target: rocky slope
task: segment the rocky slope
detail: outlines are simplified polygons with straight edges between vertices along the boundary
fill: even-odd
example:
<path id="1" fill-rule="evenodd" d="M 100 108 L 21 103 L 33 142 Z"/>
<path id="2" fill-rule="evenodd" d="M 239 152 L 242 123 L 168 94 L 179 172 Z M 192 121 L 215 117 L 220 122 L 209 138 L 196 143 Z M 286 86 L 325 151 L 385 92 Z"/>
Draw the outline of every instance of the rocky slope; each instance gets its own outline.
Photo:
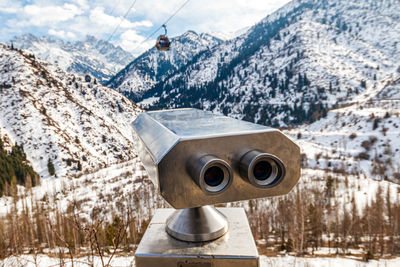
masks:
<path id="1" fill-rule="evenodd" d="M 0 43 L 0 135 L 7 138 L 10 144 L 18 143 L 23 146 L 29 160 L 33 165 L 35 171 L 45 178 L 50 176 L 47 166 L 50 159 L 55 166 L 56 176 L 74 176 L 91 172 L 110 165 L 136 158 L 133 142 L 132 132 L 130 124 L 140 110 L 130 101 L 113 90 L 98 84 L 93 78 L 87 82 L 83 78 L 65 72 L 59 68 L 37 59 L 28 53 L 14 50 Z"/>

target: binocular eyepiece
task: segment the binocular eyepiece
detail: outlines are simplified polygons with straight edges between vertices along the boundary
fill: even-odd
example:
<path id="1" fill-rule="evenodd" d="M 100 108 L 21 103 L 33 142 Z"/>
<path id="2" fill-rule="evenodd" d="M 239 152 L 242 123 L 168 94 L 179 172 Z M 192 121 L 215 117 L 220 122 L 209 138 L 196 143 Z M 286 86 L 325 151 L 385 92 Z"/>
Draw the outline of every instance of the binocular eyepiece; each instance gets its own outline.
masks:
<path id="1" fill-rule="evenodd" d="M 188 168 L 189 173 L 192 178 L 196 183 L 205 193 L 210 194 L 217 194 L 222 192 L 228 188 L 231 185 L 233 177 L 233 172 L 231 167 L 226 161 L 222 160 L 217 157 L 213 155 L 206 155 L 197 159 L 193 159 L 189 161 Z"/>
<path id="2" fill-rule="evenodd" d="M 248 152 L 241 158 L 237 167 L 240 176 L 254 186 L 261 188 L 272 187 L 278 184 L 284 178 L 286 170 L 284 165 L 280 159 L 272 155 L 256 150 L 252 150 Z M 223 192 L 232 184 L 233 176 L 233 171 L 231 166 L 225 161 L 213 155 L 206 155 L 199 158 L 190 160 L 188 166 L 188 172 L 197 185 L 207 194 L 217 194 Z"/>
<path id="3" fill-rule="evenodd" d="M 276 186 L 284 178 L 286 171 L 286 169 L 282 161 L 277 157 L 267 153 L 264 153 L 258 150 L 252 150 L 245 154 L 240 161 L 240 166 L 239 168 L 241 177 L 245 178 L 253 185 L 257 187 L 263 188 Z"/>

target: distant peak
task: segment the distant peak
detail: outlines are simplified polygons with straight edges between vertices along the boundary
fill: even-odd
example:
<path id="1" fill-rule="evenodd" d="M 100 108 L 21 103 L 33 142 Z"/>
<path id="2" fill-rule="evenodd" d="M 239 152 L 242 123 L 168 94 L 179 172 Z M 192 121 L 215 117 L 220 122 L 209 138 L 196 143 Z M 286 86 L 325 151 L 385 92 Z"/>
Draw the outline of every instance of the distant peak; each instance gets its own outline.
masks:
<path id="1" fill-rule="evenodd" d="M 86 35 L 85 38 L 85 42 L 97 42 L 100 40 L 95 37 L 96 36 L 91 35 Z"/>
<path id="2" fill-rule="evenodd" d="M 17 40 L 36 40 L 40 39 L 36 36 L 30 33 L 28 33 L 18 36 L 14 36 L 14 38 L 10 41 Z"/>
<path id="3" fill-rule="evenodd" d="M 189 30 L 187 31 L 183 34 L 180 36 L 185 37 L 197 37 L 199 36 L 196 32 L 192 30 Z"/>
<path id="4" fill-rule="evenodd" d="M 198 35 L 195 31 L 191 30 L 189 30 L 184 33 L 186 34 L 191 34 Z"/>
<path id="5" fill-rule="evenodd" d="M 23 37 L 27 37 L 32 38 L 36 38 L 36 36 L 31 33 L 27 33 L 20 36 Z"/>

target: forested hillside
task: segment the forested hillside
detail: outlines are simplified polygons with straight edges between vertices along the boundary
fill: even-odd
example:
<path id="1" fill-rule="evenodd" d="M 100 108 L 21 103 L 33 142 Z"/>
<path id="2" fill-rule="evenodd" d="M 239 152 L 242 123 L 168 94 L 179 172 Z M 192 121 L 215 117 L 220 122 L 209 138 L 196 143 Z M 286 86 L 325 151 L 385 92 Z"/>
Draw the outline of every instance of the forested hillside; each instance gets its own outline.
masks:
<path id="1" fill-rule="evenodd" d="M 28 163 L 24 149 L 22 145 L 18 145 L 12 146 L 11 151 L 7 151 L 4 145 L 4 141 L 0 137 L 0 197 L 4 195 L 16 195 L 16 185 L 28 185 L 28 187 L 33 186 L 40 182 L 39 176 Z"/>

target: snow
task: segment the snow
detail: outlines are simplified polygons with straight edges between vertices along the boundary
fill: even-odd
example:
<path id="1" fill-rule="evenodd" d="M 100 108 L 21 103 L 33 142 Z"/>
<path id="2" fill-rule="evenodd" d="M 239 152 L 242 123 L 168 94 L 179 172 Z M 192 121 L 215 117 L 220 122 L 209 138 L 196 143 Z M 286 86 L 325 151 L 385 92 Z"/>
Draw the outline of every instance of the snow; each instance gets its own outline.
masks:
<path id="1" fill-rule="evenodd" d="M 150 106 L 155 102 L 159 100 L 159 97 L 151 97 L 149 98 L 148 98 L 138 103 L 139 105 L 143 107 Z"/>
<path id="2" fill-rule="evenodd" d="M 260 267 L 284 267 L 288 266 L 299 267 L 340 267 L 344 266 L 349 267 L 372 267 L 385 266 L 389 267 L 399 266 L 400 262 L 400 258 L 379 260 L 380 261 L 372 260 L 368 263 L 346 258 L 300 258 L 291 256 L 275 257 L 260 256 Z M 38 254 L 40 255 L 24 255 L 11 257 L 4 260 L 0 261 L 0 266 L 19 266 L 32 267 L 39 266 L 46 267 L 55 266 L 60 264 L 60 259 L 55 256 L 54 257 Z M 135 261 L 133 256 L 114 256 L 110 263 L 111 266 L 120 267 L 135 267 Z M 73 266 L 80 267 L 87 266 L 93 264 L 92 266 L 102 266 L 100 257 L 81 258 L 75 259 Z M 71 259 L 62 259 L 63 266 L 72 266 Z M 109 257 L 104 257 L 103 261 L 106 263 L 109 261 Z"/>
<path id="3" fill-rule="evenodd" d="M 367 263 L 356 260 L 345 258 L 322 258 L 299 258 L 291 256 L 287 256 L 283 257 L 262 257 L 261 266 L 266 266 L 277 267 L 282 266 L 311 267 L 344 267 L 342 266 L 350 267 L 354 266 L 355 267 L 390 266 L 398 266 L 400 263 L 400 258 L 388 260 L 371 261 Z"/>
<path id="4" fill-rule="evenodd" d="M 225 41 L 233 39 L 248 32 L 248 30 L 251 28 L 249 27 L 245 27 L 238 30 L 230 32 L 221 32 L 211 31 L 210 34 L 211 35 L 216 37 L 220 39 Z"/>

